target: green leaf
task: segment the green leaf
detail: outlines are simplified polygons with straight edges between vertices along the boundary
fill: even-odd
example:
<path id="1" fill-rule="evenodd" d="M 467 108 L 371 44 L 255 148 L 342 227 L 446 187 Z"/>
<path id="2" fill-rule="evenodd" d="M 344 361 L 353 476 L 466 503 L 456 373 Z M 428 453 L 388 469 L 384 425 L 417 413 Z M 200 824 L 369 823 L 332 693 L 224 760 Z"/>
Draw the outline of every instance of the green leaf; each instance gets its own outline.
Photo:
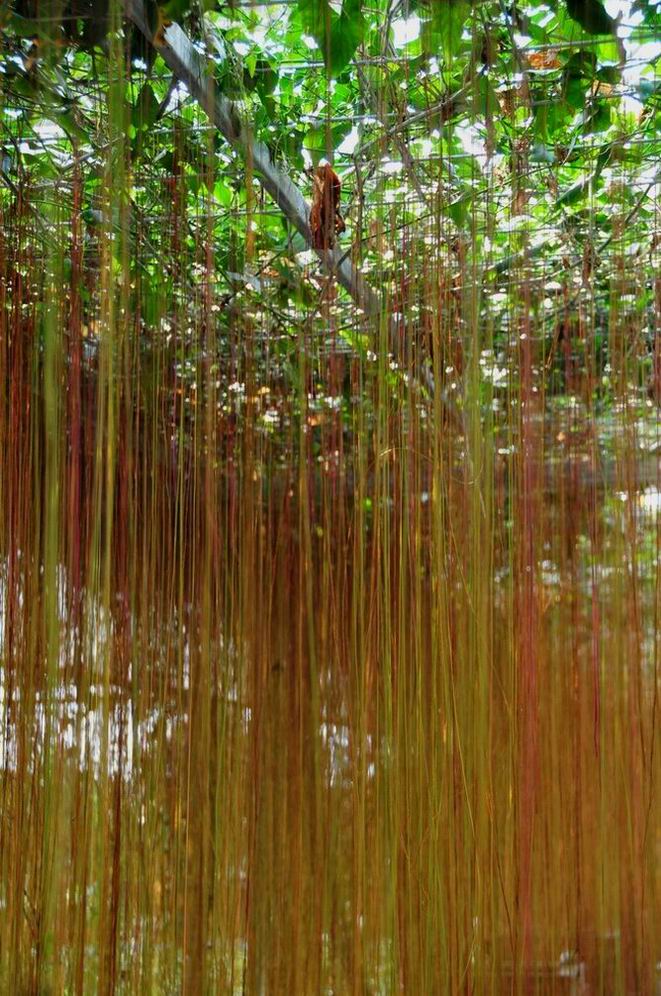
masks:
<path id="1" fill-rule="evenodd" d="M 191 6 L 191 0 L 170 0 L 160 6 L 167 20 L 177 21 L 180 22 L 186 15 L 189 11 Z"/>
<path id="2" fill-rule="evenodd" d="M 611 120 L 611 107 L 608 100 L 597 100 L 592 108 L 585 125 L 585 130 L 591 132 L 597 132 L 606 130 L 610 126 Z"/>
<path id="3" fill-rule="evenodd" d="M 595 75 L 597 68 L 597 60 L 594 53 L 587 50 L 581 49 L 570 56 L 564 68 L 563 74 L 565 78 L 575 77 L 576 78 L 582 77 L 591 78 Z"/>
<path id="4" fill-rule="evenodd" d="M 362 12 L 362 0 L 344 0 L 340 16 L 332 9 L 328 0 L 298 0 L 298 8 L 302 20 L 304 31 L 315 39 L 321 51 L 327 71 L 331 76 L 336 76 L 347 66 L 364 37 L 366 27 Z"/>
<path id="5" fill-rule="evenodd" d="M 246 67 L 243 80 L 245 88 L 249 91 L 256 90 L 262 96 L 270 94 L 274 91 L 278 81 L 278 75 L 267 60 L 258 57 L 257 53 L 253 53 L 246 58 Z"/>
<path id="6" fill-rule="evenodd" d="M 563 97 L 572 108 L 579 110 L 584 107 L 586 92 L 595 76 L 596 66 L 596 57 L 594 53 L 581 50 L 570 57 L 563 71 Z"/>
<path id="7" fill-rule="evenodd" d="M 637 0 L 632 4 L 631 13 L 642 13 L 643 17 L 643 23 L 648 26 L 653 27 L 657 32 L 661 27 L 661 4 L 656 0 Z"/>
<path id="8" fill-rule="evenodd" d="M 440 50 L 446 59 L 458 54 L 461 48 L 463 27 L 471 8 L 470 4 L 464 0 L 434 0 L 430 5 L 430 18 L 422 20 L 422 41 L 424 51 L 433 52 Z"/>
<path id="9" fill-rule="evenodd" d="M 616 23 L 598 0 L 567 0 L 567 10 L 571 17 L 587 32 L 594 35 L 614 34 Z"/>
<path id="10" fill-rule="evenodd" d="M 449 205 L 448 209 L 450 217 L 458 228 L 462 229 L 466 226 L 468 219 L 468 210 L 471 203 L 471 192 L 464 192 L 453 201 Z"/>
<path id="11" fill-rule="evenodd" d="M 578 180 L 569 188 L 559 195 L 556 201 L 556 206 L 565 206 L 573 204 L 577 202 L 585 196 L 592 187 L 597 183 L 604 168 L 610 162 L 615 147 L 611 144 L 605 145 L 597 156 L 595 166 L 592 173 L 588 176 Z"/>
<path id="12" fill-rule="evenodd" d="M 486 118 L 493 114 L 498 107 L 498 97 L 491 81 L 485 76 L 479 76 L 476 81 L 476 85 L 473 89 L 473 93 L 469 97 L 467 102 L 473 113 Z"/>
<path id="13" fill-rule="evenodd" d="M 18 13 L 13 13 L 9 12 L 5 15 L 3 11 L 2 28 L 8 28 L 19 38 L 33 38 L 41 35 L 43 28 L 39 19 L 34 19 L 23 16 Z"/>
<path id="14" fill-rule="evenodd" d="M 89 141 L 89 136 L 86 130 L 79 125 L 73 112 L 69 110 L 62 112 L 54 112 L 49 115 L 51 119 L 65 132 L 70 141 L 75 141 L 83 143 Z"/>
<path id="15" fill-rule="evenodd" d="M 155 122 L 159 108 L 159 103 L 150 84 L 146 82 L 141 89 L 136 100 L 132 113 L 132 122 L 136 128 L 149 128 Z"/>
<path id="16" fill-rule="evenodd" d="M 661 81 L 646 79 L 642 78 L 638 83 L 636 88 L 638 92 L 638 98 L 644 105 L 651 101 L 653 105 L 657 104 L 661 105 Z"/>
<path id="17" fill-rule="evenodd" d="M 582 109 L 585 103 L 586 81 L 579 77 L 571 77 L 566 84 L 564 93 L 565 99 L 570 106 L 578 110 Z"/>
<path id="18" fill-rule="evenodd" d="M 313 162 L 317 163 L 323 156 L 327 155 L 329 151 L 338 147 L 352 128 L 352 122 L 348 120 L 336 125 L 329 129 L 325 125 L 311 126 L 307 131 L 304 142 L 304 147 L 310 151 Z"/>
<path id="19" fill-rule="evenodd" d="M 220 178 L 214 185 L 213 192 L 215 199 L 224 207 L 230 207 L 233 200 L 233 194 L 231 188 L 226 185 Z"/>

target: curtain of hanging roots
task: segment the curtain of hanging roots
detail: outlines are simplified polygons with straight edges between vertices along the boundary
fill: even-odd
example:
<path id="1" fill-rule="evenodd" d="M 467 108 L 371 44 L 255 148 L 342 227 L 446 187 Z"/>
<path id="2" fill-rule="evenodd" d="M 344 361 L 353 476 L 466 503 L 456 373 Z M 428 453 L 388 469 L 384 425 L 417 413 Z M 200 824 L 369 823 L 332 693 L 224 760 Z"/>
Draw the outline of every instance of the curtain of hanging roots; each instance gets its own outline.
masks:
<path id="1" fill-rule="evenodd" d="M 589 352 L 580 368 L 558 354 L 576 404 L 550 411 L 545 392 L 543 279 L 524 242 L 508 277 L 511 346 L 498 391 L 481 373 L 496 331 L 481 283 L 489 255 L 478 258 L 469 237 L 458 245 L 441 195 L 429 201 L 424 252 L 405 197 L 391 204 L 379 183 L 380 147 L 374 149 L 369 243 L 399 276 L 390 302 L 396 314 L 426 314 L 425 345 L 439 385 L 463 391 L 459 416 L 419 388 L 413 349 L 408 377 L 392 369 L 387 326 L 347 306 L 313 263 L 295 279 L 317 280 L 312 301 L 282 322 L 254 289 L 219 289 L 215 244 L 214 135 L 196 169 L 206 184 L 195 202 L 187 195 L 184 139 L 174 114 L 158 124 L 173 149 L 171 174 L 148 213 L 137 210 L 130 193 L 145 179 L 126 142 L 125 59 L 113 49 L 108 83 L 96 99 L 105 141 L 94 231 L 80 220 L 86 161 L 80 155 L 49 185 L 26 172 L 3 203 L 0 224 L 0 703 L 0 990 L 7 993 L 511 993 L 652 993 L 655 958 L 654 793 L 659 591 L 654 570 L 659 524 L 641 498 L 659 470 L 636 460 L 638 423 L 625 404 L 613 406 L 611 458 L 605 468 L 597 459 L 599 424 L 589 401 L 598 363 Z M 631 317 L 620 318 L 618 302 L 641 278 L 613 240 L 609 337 L 614 388 L 626 400 Z M 523 159 L 481 194 L 492 216 L 504 207 L 495 187 L 512 184 L 512 216 L 527 168 Z M 247 166 L 245 210 L 254 221 L 271 209 Z M 263 265 L 251 226 L 237 215 L 245 269 Z M 577 317 L 585 343 L 594 318 L 589 295 Z M 430 161 L 426 180 L 440 189 L 444 163 Z"/>

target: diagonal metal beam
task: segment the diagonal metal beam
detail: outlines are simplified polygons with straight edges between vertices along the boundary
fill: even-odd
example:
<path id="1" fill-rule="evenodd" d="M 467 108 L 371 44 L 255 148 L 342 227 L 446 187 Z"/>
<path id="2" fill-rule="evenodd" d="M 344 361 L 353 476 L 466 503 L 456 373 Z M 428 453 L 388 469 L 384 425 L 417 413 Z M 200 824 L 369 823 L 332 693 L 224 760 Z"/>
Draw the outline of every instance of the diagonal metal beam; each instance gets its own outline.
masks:
<path id="1" fill-rule="evenodd" d="M 311 246 L 311 234 L 309 226 L 309 206 L 301 193 L 286 174 L 273 163 L 268 148 L 254 138 L 250 128 L 243 122 L 237 105 L 216 90 L 213 78 L 213 63 L 202 56 L 179 25 L 172 23 L 156 37 L 150 26 L 143 0 L 124 0 L 125 15 L 156 49 L 177 78 L 184 84 L 228 142 L 234 148 L 251 164 L 261 184 L 280 208 L 285 216 Z M 346 251 L 336 249 L 317 252 L 328 271 L 333 273 L 355 302 L 366 314 L 377 318 L 385 312 L 385 301 L 369 285 L 348 258 Z"/>

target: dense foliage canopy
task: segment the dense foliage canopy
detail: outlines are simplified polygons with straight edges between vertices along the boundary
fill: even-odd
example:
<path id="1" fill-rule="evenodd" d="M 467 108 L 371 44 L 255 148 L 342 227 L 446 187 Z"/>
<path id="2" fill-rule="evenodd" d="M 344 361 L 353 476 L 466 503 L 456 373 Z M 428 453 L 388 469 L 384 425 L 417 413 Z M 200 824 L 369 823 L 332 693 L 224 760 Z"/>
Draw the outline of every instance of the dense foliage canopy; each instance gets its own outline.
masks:
<path id="1" fill-rule="evenodd" d="M 535 322 L 551 367 L 559 340 L 582 322 L 581 305 L 589 301 L 595 336 L 589 344 L 601 358 L 597 389 L 607 393 L 611 366 L 601 353 L 608 336 L 607 308 L 614 298 L 641 333 L 631 347 L 640 361 L 639 384 L 649 383 L 653 332 L 648 321 L 653 303 L 652 275 L 658 262 L 655 223 L 660 93 L 657 72 L 659 3 L 637 0 L 614 20 L 598 0 L 558 3 L 379 2 L 308 0 L 280 4 L 147 2 L 144 14 L 154 45 L 108 0 L 76 0 L 63 6 L 21 0 L 2 9 L 2 198 L 5 212 L 22 201 L 37 215 L 45 250 L 53 218 L 76 193 L 83 221 L 86 327 L 94 330 L 95 246 L 103 225 L 116 229 L 115 258 L 129 260 L 131 306 L 151 332 L 194 297 L 188 293 L 204 270 L 207 306 L 216 307 L 220 344 L 237 313 L 253 315 L 270 344 L 270 361 L 286 369 L 292 332 L 302 315 L 311 320 L 324 299 L 322 274 L 299 231 L 261 190 L 259 172 L 231 147 L 160 55 L 174 19 L 184 26 L 202 57 L 207 88 L 230 99 L 245 131 L 266 145 L 274 164 L 310 198 L 310 168 L 324 158 L 332 161 L 343 182 L 343 209 L 349 225 L 340 248 L 384 295 L 382 306 L 399 327 L 390 348 L 396 360 L 428 363 L 436 340 L 438 377 L 460 388 L 448 357 L 466 349 L 466 322 L 493 328 L 491 379 L 506 365 L 514 291 L 525 281 L 534 286 Z M 375 347 L 344 297 L 332 301 L 334 339 L 364 356 Z M 616 249 L 621 258 L 615 287 L 611 259 Z M 184 220 L 173 238 L 174 208 Z M 572 348 L 585 348 L 581 334 Z M 465 296 L 474 296 L 468 316 Z"/>

